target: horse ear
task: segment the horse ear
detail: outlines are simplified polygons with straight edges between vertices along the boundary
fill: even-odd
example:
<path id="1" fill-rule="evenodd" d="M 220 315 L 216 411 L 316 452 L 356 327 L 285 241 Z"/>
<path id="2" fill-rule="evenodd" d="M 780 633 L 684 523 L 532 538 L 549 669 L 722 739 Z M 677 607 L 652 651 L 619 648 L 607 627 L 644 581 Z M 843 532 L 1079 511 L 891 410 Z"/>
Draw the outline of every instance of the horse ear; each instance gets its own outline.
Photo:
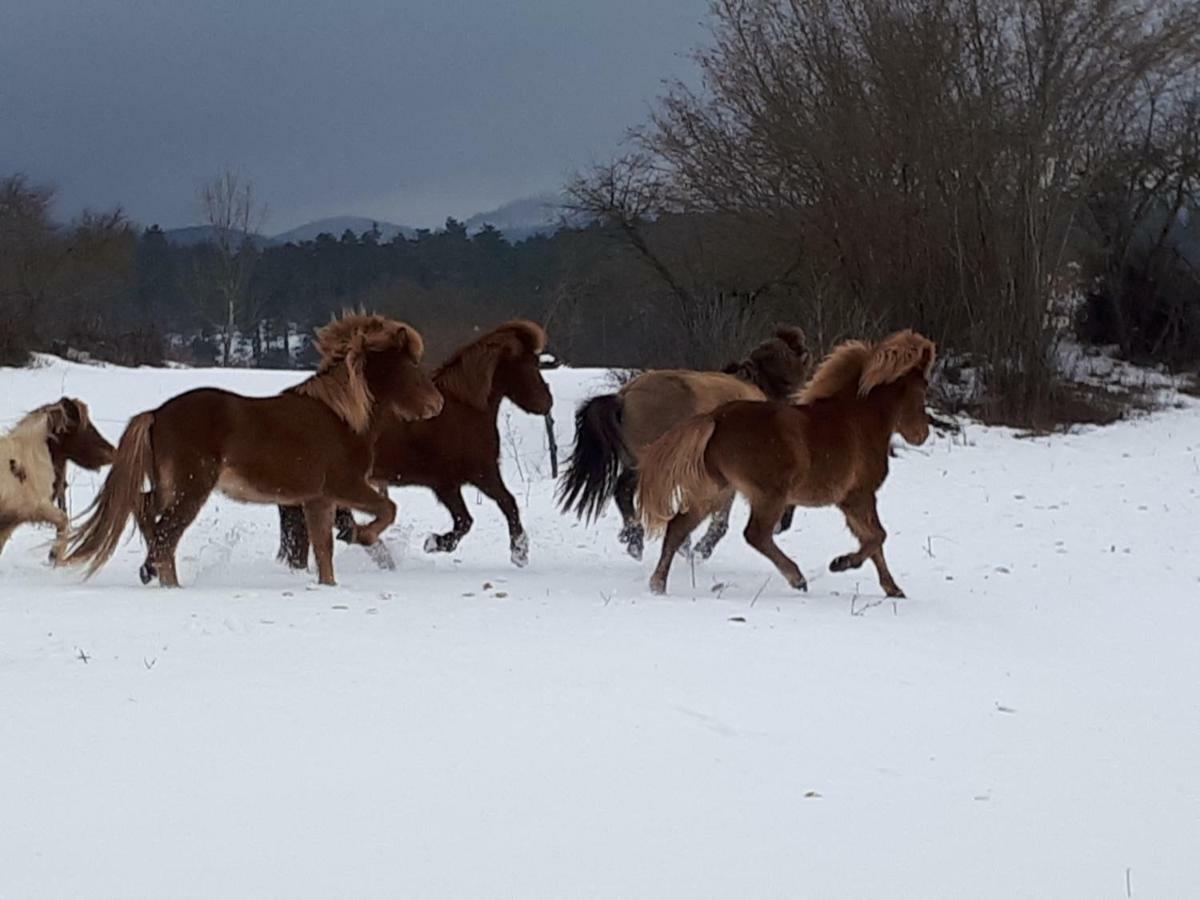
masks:
<path id="1" fill-rule="evenodd" d="M 60 402 L 66 416 L 68 422 L 77 426 L 82 424 L 84 420 L 84 414 L 80 404 L 73 399 L 64 397 Z"/>
<path id="2" fill-rule="evenodd" d="M 64 399 L 46 408 L 47 434 L 55 437 L 61 436 L 70 429 L 70 417 L 65 406 Z"/>
<path id="3" fill-rule="evenodd" d="M 405 350 L 411 354 L 414 360 L 419 362 L 424 354 L 424 342 L 420 333 L 410 326 L 402 324 L 398 327 L 396 344 L 398 349 Z"/>
<path id="4" fill-rule="evenodd" d="M 930 341 L 923 347 L 920 359 L 920 368 L 922 373 L 927 380 L 931 377 L 934 363 L 936 359 L 936 346 Z"/>

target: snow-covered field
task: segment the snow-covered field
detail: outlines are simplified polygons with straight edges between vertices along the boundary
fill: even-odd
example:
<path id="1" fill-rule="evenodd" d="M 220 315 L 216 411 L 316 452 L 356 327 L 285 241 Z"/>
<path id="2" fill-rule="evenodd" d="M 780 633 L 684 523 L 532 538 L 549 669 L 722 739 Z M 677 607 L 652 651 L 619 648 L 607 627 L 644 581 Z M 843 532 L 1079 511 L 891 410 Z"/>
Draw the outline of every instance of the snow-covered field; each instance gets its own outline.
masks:
<path id="1" fill-rule="evenodd" d="M 134 538 L 92 582 L 44 564 L 50 531 L 20 530 L 0 559 L 0 897 L 601 897 L 1178 898 L 1200 894 L 1200 404 L 1103 429 L 1033 441 L 981 427 L 899 454 L 880 500 L 891 567 L 910 599 L 883 603 L 872 571 L 829 575 L 827 561 L 854 546 L 835 511 L 801 511 L 781 543 L 809 575 L 810 593 L 796 595 L 738 535 L 746 511 L 708 564 L 676 564 L 667 598 L 647 593 L 650 559 L 638 564 L 623 554 L 613 513 L 590 529 L 554 510 L 542 422 L 506 407 L 506 475 L 532 539 L 530 567 L 513 568 L 499 511 L 467 491 L 477 526 L 452 556 L 426 556 L 420 543 L 449 518 L 422 490 L 393 491 L 401 514 L 388 539 L 401 564 L 395 573 L 377 571 L 360 548 L 338 547 L 336 589 L 276 564 L 277 513 L 215 497 L 181 544 L 179 592 L 142 587 L 136 577 L 143 550 Z M 294 382 L 296 373 L 97 369 L 58 362 L 31 371 L 0 370 L 0 425 L 64 393 L 83 398 L 114 443 L 128 417 L 194 385 L 214 384 L 262 395 Z M 568 450 L 575 403 L 602 385 L 602 372 L 551 371 L 560 443 Z M 71 505 L 81 512 L 102 479 L 73 469 Z"/>

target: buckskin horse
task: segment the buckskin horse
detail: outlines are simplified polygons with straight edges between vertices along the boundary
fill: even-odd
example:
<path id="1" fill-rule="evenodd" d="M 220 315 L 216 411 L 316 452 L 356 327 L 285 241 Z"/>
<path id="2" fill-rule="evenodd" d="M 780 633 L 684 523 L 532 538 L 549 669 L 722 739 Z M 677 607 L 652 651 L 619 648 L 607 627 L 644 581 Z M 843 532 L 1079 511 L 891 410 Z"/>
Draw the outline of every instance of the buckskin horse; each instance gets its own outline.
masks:
<path id="1" fill-rule="evenodd" d="M 883 591 L 892 598 L 905 596 L 888 570 L 883 551 L 886 534 L 878 517 L 875 495 L 887 476 L 890 440 L 894 432 L 916 446 L 928 440 L 930 424 L 924 403 L 936 353 L 934 343 L 914 332 L 903 330 L 874 345 L 856 340 L 839 345 L 827 358 L 793 404 L 734 401 L 689 419 L 666 433 L 642 453 L 638 505 L 650 534 L 665 532 L 662 554 L 650 581 L 651 591 L 664 594 L 673 553 L 704 517 L 739 491 L 751 504 L 751 517 L 743 535 L 748 543 L 770 560 L 793 588 L 807 590 L 807 581 L 796 564 L 774 542 L 773 528 L 786 504 L 814 507 L 837 505 L 860 544 L 858 551 L 836 557 L 829 565 L 834 573 L 861 566 L 868 558 L 874 563 Z"/>
<path id="2" fill-rule="evenodd" d="M 140 574 L 144 583 L 157 575 L 162 586 L 178 586 L 175 553 L 180 538 L 215 488 L 242 502 L 298 504 L 318 537 L 314 546 L 320 583 L 334 585 L 331 530 L 335 505 L 346 505 L 374 516 L 372 523 L 356 530 L 355 541 L 370 546 L 395 518 L 395 506 L 369 484 L 374 438 L 382 424 L 393 415 L 413 420 L 439 413 L 443 398 L 420 367 L 424 341 L 413 327 L 378 315 L 348 314 L 316 332 L 321 361 L 316 375 L 274 397 L 252 398 L 212 388 L 192 390 L 132 419 L 118 443 L 115 462 L 86 522 L 72 536 L 67 564 L 87 563 L 90 576 L 113 555 L 129 516 L 134 515 L 149 550 Z M 143 481 L 149 481 L 150 491 L 142 493 Z"/>
<path id="3" fill-rule="evenodd" d="M 522 319 L 507 322 L 462 347 L 435 371 L 433 381 L 445 399 L 440 415 L 421 421 L 389 421 L 382 426 L 376 438 L 373 479 L 378 484 L 429 487 L 454 519 L 451 531 L 427 536 L 426 552 L 452 552 L 474 524 L 461 493 L 462 485 L 472 484 L 497 504 L 508 522 L 511 560 L 518 566 L 527 565 L 529 545 L 516 502 L 502 480 L 499 463 L 501 441 L 496 421 L 501 400 L 508 399 L 528 413 L 545 416 L 551 409 L 553 398 L 540 370 L 539 357 L 548 341 L 541 326 Z M 280 507 L 281 535 L 279 557 L 296 569 L 307 565 L 308 537 L 304 519 L 295 508 Z M 349 510 L 339 509 L 337 519 L 339 538 L 352 539 L 356 528 Z"/>
<path id="4" fill-rule="evenodd" d="M 675 424 L 734 400 L 785 400 L 803 385 L 812 365 L 804 331 L 793 326 L 779 326 L 774 337 L 755 348 L 745 359 L 729 364 L 721 373 L 680 370 L 652 370 L 635 377 L 616 393 L 597 396 L 583 402 L 576 413 L 576 440 L 572 455 L 559 487 L 559 500 L 564 513 L 574 508 L 578 517 L 593 521 L 603 510 L 614 497 L 624 523 L 618 537 L 636 560 L 643 556 L 644 530 L 633 507 L 638 481 L 639 457 L 643 450 Z M 732 496 L 727 504 L 714 510 L 708 531 L 692 551 L 706 560 L 727 530 Z M 784 512 L 781 529 L 790 527 L 791 509 Z"/>

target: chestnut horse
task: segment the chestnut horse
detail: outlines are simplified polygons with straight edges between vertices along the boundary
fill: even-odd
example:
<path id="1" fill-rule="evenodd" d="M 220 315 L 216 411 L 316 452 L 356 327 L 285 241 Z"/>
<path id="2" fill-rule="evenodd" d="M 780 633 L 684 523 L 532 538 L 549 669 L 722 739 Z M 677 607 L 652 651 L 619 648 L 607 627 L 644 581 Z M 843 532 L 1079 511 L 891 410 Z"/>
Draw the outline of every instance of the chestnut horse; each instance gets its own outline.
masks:
<path id="1" fill-rule="evenodd" d="M 727 502 L 735 491 L 744 494 L 753 510 L 743 536 L 749 544 L 772 561 L 791 586 L 804 591 L 808 585 L 798 566 L 774 543 L 773 528 L 787 503 L 813 507 L 837 505 L 861 546 L 856 552 L 836 557 L 829 566 L 835 572 L 858 567 L 868 558 L 875 564 L 882 588 L 889 597 L 904 597 L 888 570 L 882 549 L 886 534 L 877 515 L 875 494 L 887 476 L 891 434 L 897 432 L 909 443 L 920 446 L 929 436 L 929 421 L 924 405 L 935 356 L 935 344 L 913 331 L 902 331 L 876 344 L 853 341 L 841 345 L 824 361 L 795 404 L 733 401 L 678 425 L 642 453 L 638 506 L 651 534 L 666 531 L 661 558 L 650 582 L 651 591 L 664 594 L 672 556 L 705 515 Z"/>
<path id="2" fill-rule="evenodd" d="M 387 485 L 429 487 L 454 518 L 451 532 L 430 535 L 425 544 L 426 552 L 452 552 L 474 524 L 460 491 L 464 484 L 474 485 L 497 504 L 508 522 L 511 560 L 520 567 L 528 563 L 528 543 L 516 502 L 502 481 L 499 463 L 501 441 L 496 421 L 501 400 L 508 399 L 530 414 L 547 415 L 552 405 L 551 391 L 540 373 L 539 356 L 547 344 L 546 334 L 537 323 L 513 319 L 464 346 L 437 369 L 432 379 L 446 400 L 439 416 L 419 422 L 385 422 L 376 439 L 372 480 Z M 281 507 L 281 542 L 279 556 L 293 567 L 303 568 L 307 563 L 308 537 L 304 520 L 294 508 Z M 356 527 L 348 510 L 338 510 L 339 538 L 351 538 Z"/>
<path id="3" fill-rule="evenodd" d="M 88 408 L 82 401 L 63 397 L 58 402 L 40 407 L 25 415 L 7 435 L 0 437 L 0 552 L 18 525 L 29 523 L 46 523 L 56 526 L 56 540 L 50 552 L 50 561 L 55 561 L 65 554 L 70 522 L 65 511 L 66 467 L 69 461 L 90 470 L 97 470 L 113 461 L 114 448 L 96 429 L 91 421 Z"/>
<path id="4" fill-rule="evenodd" d="M 316 375 L 276 396 L 253 399 L 219 389 L 197 389 L 175 397 L 155 410 L 134 416 L 119 442 L 114 463 L 90 517 L 73 536 L 68 563 L 89 563 L 89 576 L 112 556 L 130 515 L 135 515 L 149 552 L 140 574 L 144 584 L 157 574 L 162 586 L 178 586 L 174 554 L 180 538 L 215 488 L 242 502 L 302 504 L 305 517 L 319 536 L 315 546 L 320 583 L 334 585 L 331 531 L 335 504 L 344 504 L 375 516 L 371 524 L 356 531 L 356 541 L 370 546 L 395 518 L 395 506 L 369 484 L 375 434 L 389 415 L 422 419 L 441 411 L 442 397 L 419 365 L 424 346 L 419 333 L 408 325 L 381 316 L 349 314 L 317 331 L 321 363 Z M 141 493 L 143 481 L 149 481 L 150 491 Z"/>
<path id="5" fill-rule="evenodd" d="M 754 349 L 746 359 L 727 365 L 721 373 L 655 369 L 635 377 L 616 393 L 596 396 L 584 402 L 577 411 L 575 448 L 559 489 L 560 504 L 564 513 L 574 507 L 577 516 L 590 521 L 597 517 L 614 497 L 624 523 L 618 536 L 634 559 L 642 559 L 645 533 L 634 509 L 640 453 L 668 429 L 691 416 L 706 413 L 732 400 L 786 400 L 804 384 L 812 364 L 804 332 L 793 326 L 777 327 L 776 336 Z M 692 550 L 706 560 L 727 530 L 733 495 L 727 504 L 715 510 L 708 531 Z M 791 508 L 785 512 L 782 528 L 790 527 Z"/>

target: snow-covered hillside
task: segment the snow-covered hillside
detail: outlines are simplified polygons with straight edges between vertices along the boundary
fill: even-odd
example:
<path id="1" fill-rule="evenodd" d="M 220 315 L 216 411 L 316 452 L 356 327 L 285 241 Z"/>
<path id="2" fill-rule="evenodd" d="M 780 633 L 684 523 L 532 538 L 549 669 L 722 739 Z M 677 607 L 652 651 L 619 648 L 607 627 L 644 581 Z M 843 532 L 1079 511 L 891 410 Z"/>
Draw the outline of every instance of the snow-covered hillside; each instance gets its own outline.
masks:
<path id="1" fill-rule="evenodd" d="M 0 556 L 0 897 L 762 897 L 1013 898 L 1190 897 L 1200 890 L 1200 557 L 1200 406 L 1191 404 L 1109 428 L 1033 441 L 978 427 L 899 454 L 880 500 L 891 567 L 910 599 L 884 602 L 871 571 L 830 575 L 827 561 L 854 545 L 835 511 L 801 511 L 781 543 L 809 575 L 810 593 L 797 595 L 738 535 L 746 510 L 708 564 L 676 564 L 667 598 L 647 593 L 650 566 L 625 557 L 613 513 L 590 529 L 554 510 L 542 421 L 504 408 L 505 473 L 531 534 L 531 566 L 514 569 L 500 512 L 468 489 L 475 528 L 451 557 L 422 553 L 423 537 L 450 519 L 423 490 L 393 490 L 401 513 L 388 538 L 400 568 L 378 572 L 361 549 L 338 546 L 336 589 L 276 564 L 277 512 L 215 497 L 181 543 L 179 592 L 140 586 L 135 538 L 91 582 L 44 564 L 50 532 L 22 529 Z M 114 443 L 128 417 L 196 384 L 269 394 L 298 379 L 294 372 L 98 369 L 57 362 L 37 370 L 0 370 L 0 425 L 63 394 L 82 397 Z M 602 372 L 550 371 L 564 453 L 576 402 L 604 385 Z M 71 505 L 84 509 L 102 477 L 73 470 Z"/>

